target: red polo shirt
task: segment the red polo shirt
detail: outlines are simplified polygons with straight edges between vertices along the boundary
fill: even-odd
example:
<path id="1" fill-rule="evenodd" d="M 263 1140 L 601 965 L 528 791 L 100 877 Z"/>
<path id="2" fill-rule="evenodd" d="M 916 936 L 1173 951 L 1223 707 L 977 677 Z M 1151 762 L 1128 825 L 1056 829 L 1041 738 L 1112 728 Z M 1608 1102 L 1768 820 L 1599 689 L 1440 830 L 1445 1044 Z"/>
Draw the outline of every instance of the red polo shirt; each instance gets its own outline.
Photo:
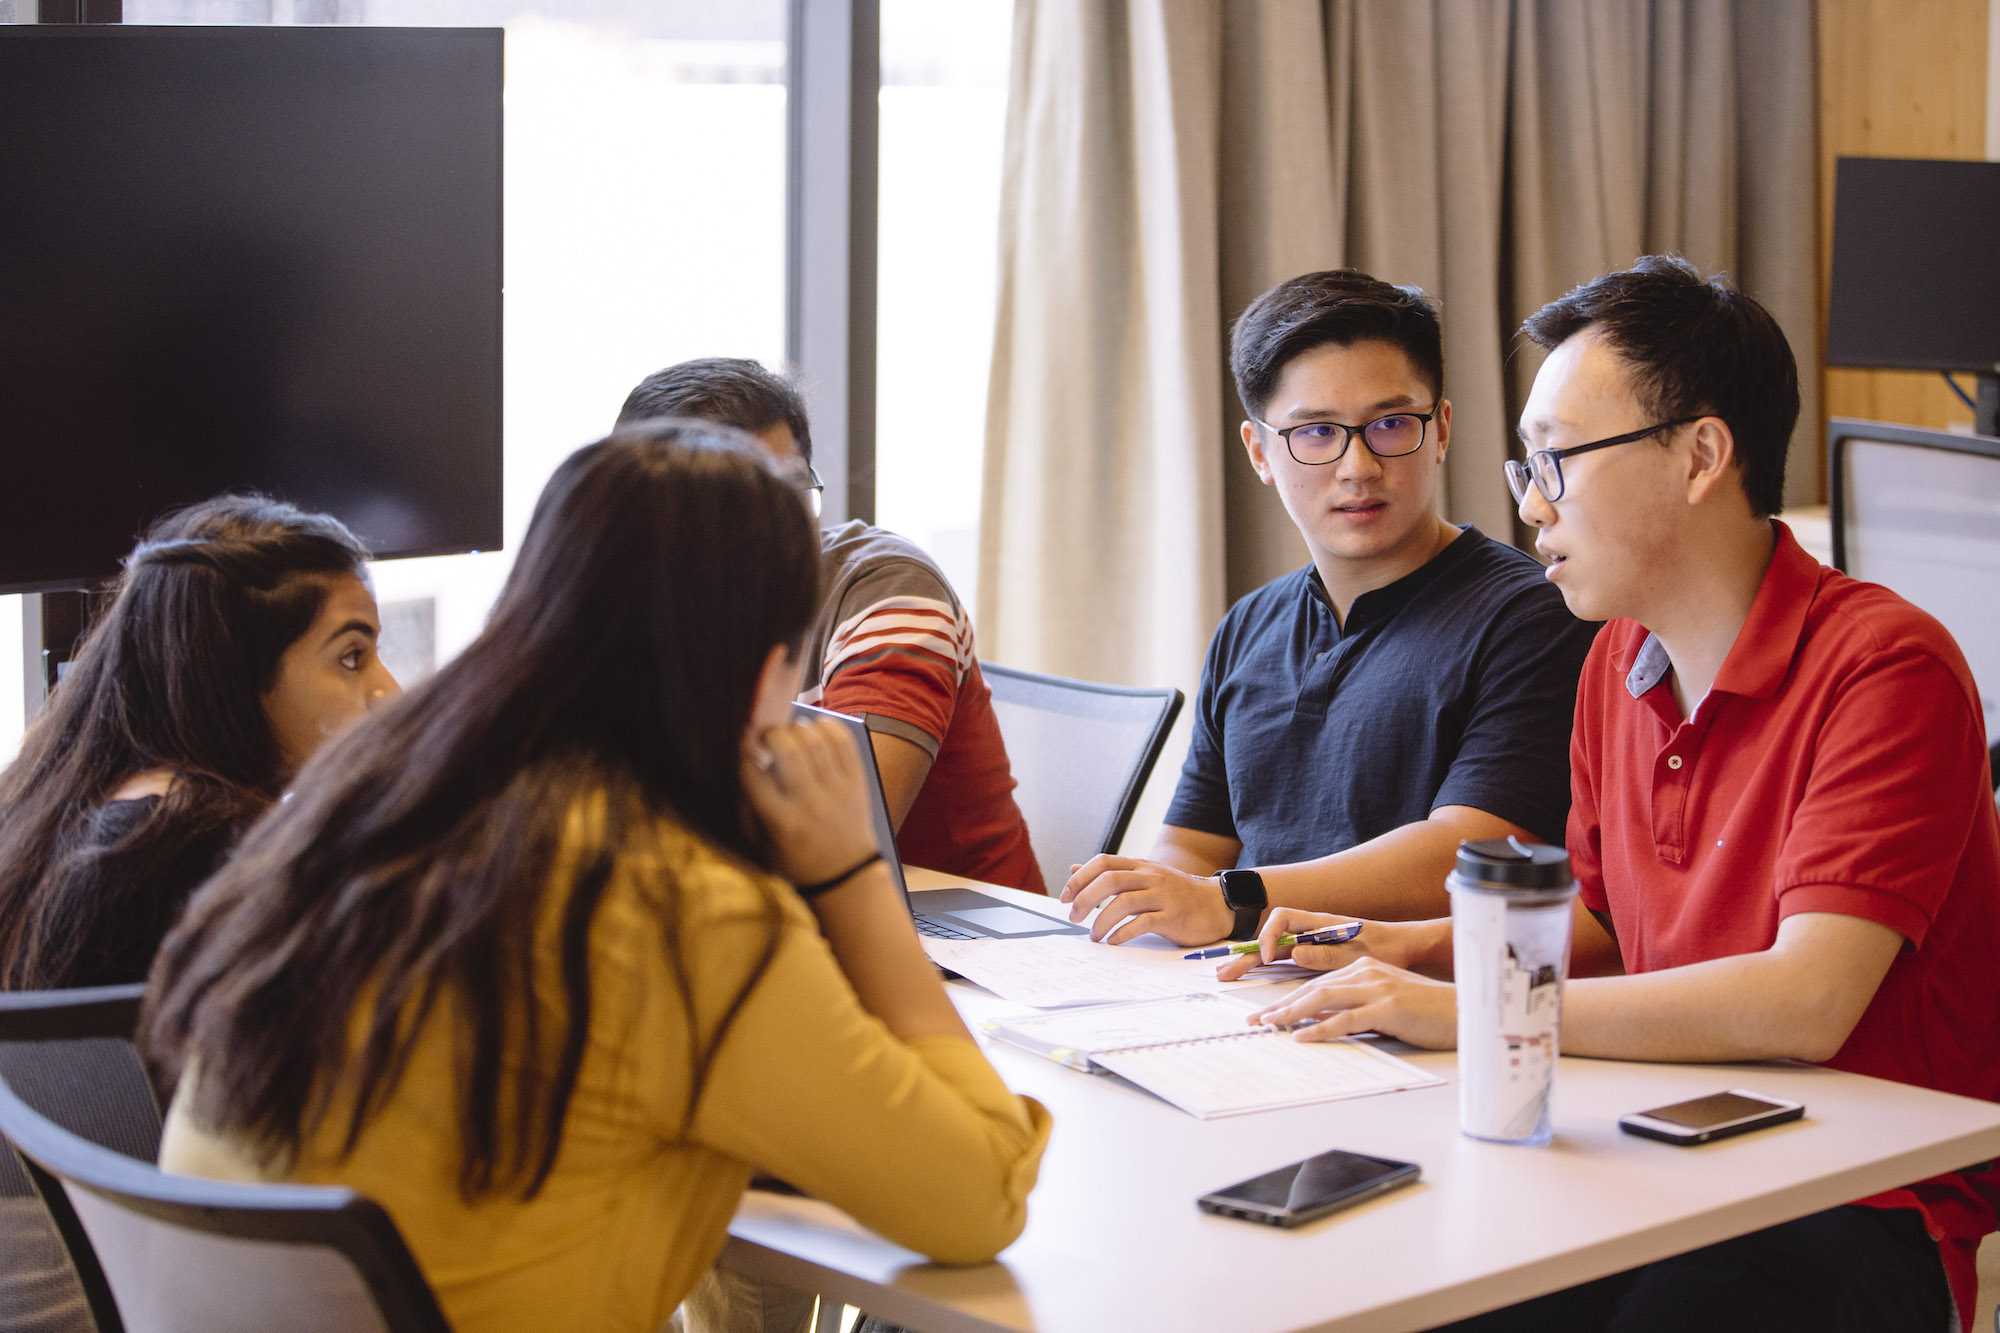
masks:
<path id="1" fill-rule="evenodd" d="M 1818 564 L 1778 522 L 1776 549 L 1749 614 L 1709 694 L 1684 721 L 1673 698 L 1665 652 L 1640 624 L 1616 619 L 1601 631 L 1581 675 L 1572 744 L 1572 801 L 1567 841 L 1586 906 L 1611 915 L 1628 974 L 1768 949 L 1783 916 L 1830 911 L 1881 923 L 1903 935 L 1906 944 L 1831 1067 L 1964 1095 L 2000 1101 L 2000 987 L 1994 976 L 2000 941 L 2000 835 L 1979 696 L 1957 645 L 1935 620 L 1890 592 Z M 1995 1226 L 2000 1174 L 1940 1176 L 1860 1203 L 1919 1209 L 1927 1219 L 1967 1327 L 1973 1315 L 1975 1248 Z"/>

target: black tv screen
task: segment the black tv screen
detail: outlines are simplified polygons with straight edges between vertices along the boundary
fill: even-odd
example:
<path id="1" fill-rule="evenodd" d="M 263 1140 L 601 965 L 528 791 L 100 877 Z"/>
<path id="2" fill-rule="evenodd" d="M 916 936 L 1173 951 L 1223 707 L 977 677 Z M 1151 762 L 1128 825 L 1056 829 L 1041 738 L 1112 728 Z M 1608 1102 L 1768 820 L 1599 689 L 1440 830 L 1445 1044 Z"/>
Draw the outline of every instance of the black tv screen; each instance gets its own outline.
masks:
<path id="1" fill-rule="evenodd" d="M 2000 368 L 2000 162 L 1843 158 L 1837 161 L 1827 358 L 1831 365 L 1992 373 Z"/>
<path id="2" fill-rule="evenodd" d="M 496 549 L 501 539 L 501 30 L 495 29 L 65 26 L 0 26 L 0 592 L 85 586 L 114 574 L 138 531 L 164 511 L 227 489 L 257 489 L 342 518 L 381 556 Z"/>

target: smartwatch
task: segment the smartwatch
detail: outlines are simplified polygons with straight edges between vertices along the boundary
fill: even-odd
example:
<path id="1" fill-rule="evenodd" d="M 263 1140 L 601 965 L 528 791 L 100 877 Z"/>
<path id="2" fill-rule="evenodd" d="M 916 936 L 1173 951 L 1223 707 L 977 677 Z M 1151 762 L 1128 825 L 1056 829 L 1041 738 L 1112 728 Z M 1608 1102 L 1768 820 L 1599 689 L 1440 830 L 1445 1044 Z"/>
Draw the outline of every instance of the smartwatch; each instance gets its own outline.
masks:
<path id="1" fill-rule="evenodd" d="M 1230 869 L 1219 872 L 1218 879 L 1225 903 L 1234 913 L 1235 919 L 1231 939 L 1248 940 L 1256 937 L 1262 913 L 1268 905 L 1268 895 L 1260 874 L 1252 869 Z"/>

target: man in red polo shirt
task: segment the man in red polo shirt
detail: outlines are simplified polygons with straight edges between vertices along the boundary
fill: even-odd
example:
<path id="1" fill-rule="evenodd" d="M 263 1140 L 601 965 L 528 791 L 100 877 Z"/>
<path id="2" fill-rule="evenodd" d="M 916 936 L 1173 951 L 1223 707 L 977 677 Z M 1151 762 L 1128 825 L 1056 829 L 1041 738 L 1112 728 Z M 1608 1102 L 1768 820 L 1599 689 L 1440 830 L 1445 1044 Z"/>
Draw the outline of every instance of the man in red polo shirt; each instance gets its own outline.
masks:
<path id="1" fill-rule="evenodd" d="M 1578 288 L 1529 319 L 1525 332 L 1549 353 L 1521 418 L 1528 460 L 1507 465 L 1521 513 L 1573 613 L 1607 621 L 1582 672 L 1572 742 L 1572 804 L 1566 839 L 1582 892 L 1562 1036 L 1565 1053 L 1652 1060 L 1735 1061 L 1791 1058 L 1960 1094 L 2000 1101 L 2000 994 L 1991 963 L 2000 932 L 2000 837 L 1979 696 L 1958 648 L 1937 622 L 1891 593 L 1819 565 L 1778 521 L 1786 448 L 1798 411 L 1796 368 L 1782 332 L 1758 303 L 1678 259 L 1652 257 Z M 1995 1227 L 2000 1180 L 1991 1166 L 1942 1176 L 1472 1321 L 1477 1328 L 1943 1329 L 1972 1320 L 1977 1242 Z M 1324 1016 L 1308 1033 L 1321 1040 L 1371 1028 L 1435 1048 L 1455 1041 L 1449 922 L 1370 923 L 1355 948 L 1300 950 L 1302 964 L 1337 969 L 1268 1014 L 1271 1022 Z M 1280 910 L 1264 924 L 1267 954 L 1281 932 L 1336 919 Z"/>

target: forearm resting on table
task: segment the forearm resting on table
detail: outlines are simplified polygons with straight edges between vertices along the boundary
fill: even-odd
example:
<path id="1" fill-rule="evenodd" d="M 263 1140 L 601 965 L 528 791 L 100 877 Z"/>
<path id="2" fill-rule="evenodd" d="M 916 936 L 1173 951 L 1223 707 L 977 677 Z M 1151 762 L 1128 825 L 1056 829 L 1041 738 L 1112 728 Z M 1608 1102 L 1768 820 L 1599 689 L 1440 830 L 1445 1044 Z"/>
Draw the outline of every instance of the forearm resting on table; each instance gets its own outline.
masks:
<path id="1" fill-rule="evenodd" d="M 1271 905 L 1388 921 L 1413 921 L 1449 915 L 1450 905 L 1444 882 L 1453 869 L 1459 841 L 1515 837 L 1532 842 L 1534 836 L 1503 819 L 1471 807 L 1445 806 L 1434 811 L 1427 819 L 1404 825 L 1346 850 L 1307 862 L 1259 868 Z"/>
<path id="2" fill-rule="evenodd" d="M 848 927 L 864 928 L 861 913 L 834 908 L 825 914 L 842 943 L 832 949 L 804 928 L 783 931 L 778 958 L 748 993 L 710 1063 L 688 1136 L 715 1151 L 745 1161 L 840 1209 L 895 1242 L 947 1263 L 986 1261 L 1020 1234 L 1050 1120 L 1043 1108 L 1010 1092 L 977 1045 L 963 1034 L 913 1034 L 864 971 L 843 962 Z M 747 922 L 741 928 L 744 945 L 756 943 Z M 931 992 L 942 990 L 933 974 L 923 976 Z M 679 1116 L 681 1103 L 670 1097 L 665 1108 Z M 858 985 L 842 972 L 861 972 Z"/>
<path id="3" fill-rule="evenodd" d="M 1634 975 L 1574 979 L 1567 987 L 1563 1005 L 1561 1044 L 1565 1054 L 1646 1060 L 1691 1062 L 1796 1059 L 1818 1063 L 1832 1058 L 1845 1043 L 1901 947 L 1902 937 L 1886 926 L 1858 918 L 1826 913 L 1800 913 L 1782 919 L 1775 944 L 1768 950 Z"/>
<path id="4" fill-rule="evenodd" d="M 783 1176 L 809 1193 L 834 1204 L 889 1239 L 946 1264 L 987 1262 L 1019 1236 L 1050 1128 L 1049 1113 L 1033 1100 L 1011 1094 L 973 1042 L 931 1040 L 913 1044 L 904 1054 L 845 1052 L 852 1065 L 843 1075 L 828 1067 L 816 1070 L 822 1077 L 843 1078 L 847 1086 L 836 1092 L 820 1084 L 797 1084 L 823 1090 L 794 1102 L 792 1132 L 812 1144 L 811 1161 L 800 1155 L 788 1161 L 792 1174 Z M 795 1122 L 810 1117 L 812 1127 Z"/>
<path id="5" fill-rule="evenodd" d="M 938 1035 L 972 1039 L 946 994 L 936 972 L 924 954 L 905 905 L 895 889 L 886 867 L 878 863 L 853 876 L 849 881 L 809 900 L 822 932 L 863 1007 L 882 1021 L 897 1038 L 905 1042 Z"/>
<path id="6" fill-rule="evenodd" d="M 1366 920 L 1361 934 L 1348 949 L 1356 955 L 1366 954 L 1437 980 L 1452 981 L 1455 973 L 1453 923 L 1449 916 L 1417 921 Z M 1580 904 L 1575 910 L 1569 973 L 1570 978 L 1616 975 L 1622 966 L 1614 939 Z M 1312 967 L 1327 966 L 1321 962 L 1313 962 Z"/>

